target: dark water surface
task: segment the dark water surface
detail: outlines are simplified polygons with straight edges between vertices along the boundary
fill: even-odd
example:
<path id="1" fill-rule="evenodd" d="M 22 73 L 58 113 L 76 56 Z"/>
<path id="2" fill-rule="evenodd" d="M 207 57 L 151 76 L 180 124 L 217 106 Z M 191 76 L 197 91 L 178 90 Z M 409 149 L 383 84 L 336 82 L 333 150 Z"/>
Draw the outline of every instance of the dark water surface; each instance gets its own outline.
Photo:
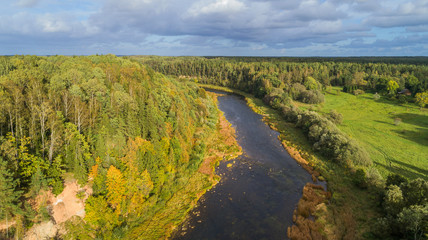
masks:
<path id="1" fill-rule="evenodd" d="M 287 229 L 292 223 L 292 214 L 302 194 L 303 187 L 307 182 L 311 182 L 311 176 L 293 160 L 283 147 L 278 139 L 278 133 L 270 128 L 262 121 L 262 117 L 251 110 L 242 97 L 231 94 L 218 97 L 220 110 L 224 112 L 227 119 L 236 130 L 238 142 L 243 149 L 243 155 L 229 162 L 222 162 L 216 170 L 217 174 L 221 175 L 221 181 L 200 199 L 196 208 L 190 213 L 189 218 L 180 228 L 173 238 L 178 240 L 229 239 L 267 239 L 271 240 L 278 239 L 287 239 L 286 233 Z M 232 167 L 227 167 L 227 163 L 233 163 Z"/>

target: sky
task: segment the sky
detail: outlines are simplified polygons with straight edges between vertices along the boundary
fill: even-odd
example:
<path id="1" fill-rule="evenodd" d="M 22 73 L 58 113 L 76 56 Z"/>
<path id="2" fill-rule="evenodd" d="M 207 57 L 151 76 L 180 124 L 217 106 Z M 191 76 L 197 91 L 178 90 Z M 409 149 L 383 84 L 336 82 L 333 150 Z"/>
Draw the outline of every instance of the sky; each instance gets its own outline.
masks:
<path id="1" fill-rule="evenodd" d="M 225 0 L 2 0 L 0 6 L 0 55 L 30 54 L 35 55 L 80 55 L 103 54 L 130 55 L 203 56 L 428 56 L 428 0 Z"/>

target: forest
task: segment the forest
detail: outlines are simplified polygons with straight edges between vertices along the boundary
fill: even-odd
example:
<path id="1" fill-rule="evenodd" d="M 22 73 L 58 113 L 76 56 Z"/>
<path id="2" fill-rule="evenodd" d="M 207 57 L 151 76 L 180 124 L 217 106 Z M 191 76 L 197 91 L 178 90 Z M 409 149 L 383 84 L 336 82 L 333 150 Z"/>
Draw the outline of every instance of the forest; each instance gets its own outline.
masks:
<path id="1" fill-rule="evenodd" d="M 166 75 L 170 75 L 211 86 L 225 87 L 253 95 L 278 112 L 284 122 L 297 133 L 303 134 L 304 138 L 300 139 L 289 135 L 287 140 L 294 142 L 308 154 L 308 158 L 326 180 L 333 195 L 327 212 L 316 221 L 323 224 L 325 229 L 319 229 L 327 239 L 357 239 L 361 238 L 374 239 L 423 239 L 428 237 L 428 143 L 428 113 L 426 107 L 428 103 L 428 61 L 427 57 L 411 58 L 366 57 L 356 58 L 270 58 L 248 57 L 178 57 L 136 56 L 135 59 Z M 289 235 L 290 239 L 308 239 L 309 236 Z M 331 227 L 332 222 L 342 222 L 341 227 Z M 336 234 L 328 235 L 329 229 L 336 229 Z"/>
<path id="2" fill-rule="evenodd" d="M 43 196 L 48 192 L 56 196 L 62 193 L 68 182 L 75 181 L 81 186 L 89 186 L 91 193 L 83 191 L 76 194 L 85 201 L 84 219 L 75 216 L 64 223 L 54 237 L 65 239 L 161 239 L 169 237 L 201 195 L 218 181 L 218 177 L 200 170 L 205 159 L 218 149 L 217 159 L 236 154 L 240 149 L 235 145 L 225 145 L 219 130 L 220 113 L 213 96 L 200 87 L 204 84 L 232 89 L 253 96 L 280 116 L 280 120 L 293 134 L 281 133 L 287 140 L 296 144 L 327 183 L 332 196 L 326 211 L 315 219 L 325 240 L 331 235 L 338 239 L 425 239 L 428 235 L 428 110 L 428 58 L 296 58 L 184 57 L 132 56 L 91 56 L 0 56 L 0 195 L 0 239 L 22 239 L 31 228 L 52 219 L 50 204 Z M 396 154 L 395 149 L 414 149 L 412 154 L 400 150 L 403 154 Z M 290 235 L 290 239 L 308 239 L 297 235 Z M 215 162 L 208 167 L 214 170 Z M 354 119 L 361 114 L 364 118 Z"/>
<path id="3" fill-rule="evenodd" d="M 214 100 L 194 83 L 166 77 L 135 61 L 110 55 L 81 57 L 52 56 L 48 57 L 26 56 L 0 57 L 0 174 L 0 223 L 7 226 L 0 229 L 0 239 L 22 239 L 30 227 L 53 218 L 44 194 L 49 191 L 56 196 L 63 191 L 65 183 L 76 179 L 81 186 L 91 186 L 90 197 L 82 190 L 80 198 L 85 198 L 85 218 L 75 217 L 64 223 L 65 234 L 58 234 L 54 236 L 66 239 L 106 239 L 131 238 L 142 235 L 150 239 L 156 239 L 171 233 L 170 226 L 182 221 L 188 210 L 202 192 L 213 185 L 212 177 L 197 171 L 206 154 L 209 143 L 200 139 L 215 138 L 219 114 Z M 228 153 L 228 149 L 222 149 L 222 153 Z M 153 220 L 158 224 L 153 229 Z"/>

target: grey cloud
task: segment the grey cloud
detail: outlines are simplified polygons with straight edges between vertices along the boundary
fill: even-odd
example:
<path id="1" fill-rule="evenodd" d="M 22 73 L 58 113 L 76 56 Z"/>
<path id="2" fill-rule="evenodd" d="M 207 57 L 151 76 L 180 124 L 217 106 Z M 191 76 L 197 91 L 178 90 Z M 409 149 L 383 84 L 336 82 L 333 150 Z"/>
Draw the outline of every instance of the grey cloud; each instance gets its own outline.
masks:
<path id="1" fill-rule="evenodd" d="M 16 3 L 17 6 L 27 8 L 34 7 L 39 4 L 39 2 L 42 0 L 18 0 Z"/>
<path id="2" fill-rule="evenodd" d="M 418 0 L 416 1 L 409 1 L 399 4 L 391 6 L 387 5 L 386 9 L 381 8 L 371 14 L 364 22 L 367 25 L 386 28 L 425 25 L 428 23 L 428 1 L 424 0 Z"/>
<path id="3" fill-rule="evenodd" d="M 83 17 L 76 16 L 70 11 L 43 13 L 19 11 L 9 15 L 0 15 L 0 43 L 6 43 L 13 37 L 20 37 L 24 43 L 36 42 L 41 45 L 49 43 L 71 48 L 75 47 L 87 52 L 91 49 L 103 51 L 111 50 L 135 52 L 142 49 L 151 53 L 165 53 L 169 51 L 179 53 L 204 51 L 203 55 L 220 51 L 245 53 L 245 49 L 255 54 L 265 52 L 283 52 L 284 48 L 313 51 L 317 47 L 323 48 L 319 53 L 324 51 L 354 53 L 355 49 L 367 49 L 396 44 L 389 48 L 404 46 L 410 51 L 426 46 L 426 42 L 416 37 L 427 33 L 428 13 L 428 1 L 424 0 L 409 1 L 405 0 L 386 1 L 356 0 L 185 0 L 178 1 L 166 0 L 96 0 L 102 5 L 93 11 L 81 13 Z M 377 39 L 375 27 L 390 28 L 392 32 L 401 27 L 400 33 L 404 34 L 403 38 L 391 39 L 388 43 L 381 40 L 372 44 L 364 43 L 368 39 Z M 42 0 L 19 0 L 25 6 L 34 6 Z M 60 0 L 48 0 L 54 2 Z"/>

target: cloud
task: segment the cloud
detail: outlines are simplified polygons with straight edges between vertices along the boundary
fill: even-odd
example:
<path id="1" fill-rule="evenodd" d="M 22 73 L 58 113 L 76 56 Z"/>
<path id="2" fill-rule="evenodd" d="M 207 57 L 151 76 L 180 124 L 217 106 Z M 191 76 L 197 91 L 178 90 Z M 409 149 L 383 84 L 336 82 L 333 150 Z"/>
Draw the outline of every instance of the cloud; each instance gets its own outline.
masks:
<path id="1" fill-rule="evenodd" d="M 215 14 L 232 14 L 237 12 L 242 11 L 246 8 L 244 3 L 239 1 L 240 0 L 216 0 L 213 2 L 201 1 L 196 3 L 190 7 L 189 11 L 188 9 L 188 14 L 195 17 L 200 15 Z"/>
<path id="2" fill-rule="evenodd" d="M 418 1 L 407 2 L 403 2 L 393 6 L 391 6 L 388 4 L 384 4 L 382 8 L 375 11 L 366 19 L 364 21 L 365 24 L 373 26 L 386 28 L 397 27 L 415 26 L 428 24 L 428 0 L 416 0 Z"/>
<path id="3" fill-rule="evenodd" d="M 20 7 L 29 8 L 34 7 L 39 4 L 41 0 L 18 0 L 16 3 L 16 5 Z"/>
<path id="4" fill-rule="evenodd" d="M 208 55 L 215 53 L 219 55 L 232 54 L 263 55 L 292 54 L 302 51 L 331 54 L 372 54 L 374 48 L 386 45 L 404 49 L 413 55 L 418 54 L 417 48 L 426 49 L 428 43 L 418 38 L 428 33 L 428 0 L 381 0 L 377 1 L 363 0 L 184 0 L 177 1 L 165 0 L 95 0 L 91 1 L 81 0 L 68 1 L 56 0 L 20 0 L 15 4 L 6 5 L 0 12 L 0 53 L 13 50 L 17 43 L 24 44 L 26 48 L 36 42 L 40 45 L 47 44 L 58 46 L 58 52 L 65 51 L 79 51 L 85 53 L 96 51 L 121 51 L 117 54 L 157 53 L 186 54 Z M 356 52 L 357 47 L 363 50 Z M 315 46 L 321 50 L 315 51 Z"/>

